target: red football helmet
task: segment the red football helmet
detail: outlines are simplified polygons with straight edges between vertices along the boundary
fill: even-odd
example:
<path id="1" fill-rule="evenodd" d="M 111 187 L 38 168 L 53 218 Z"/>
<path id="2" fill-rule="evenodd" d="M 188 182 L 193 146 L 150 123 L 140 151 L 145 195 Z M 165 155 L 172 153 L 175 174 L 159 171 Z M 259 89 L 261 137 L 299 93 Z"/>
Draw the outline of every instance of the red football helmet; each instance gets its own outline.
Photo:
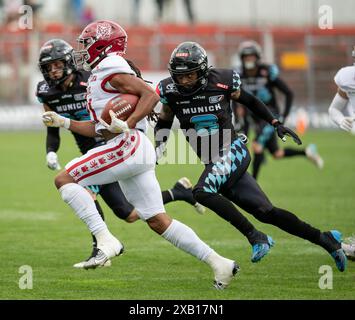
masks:
<path id="1" fill-rule="evenodd" d="M 120 55 L 125 54 L 128 36 L 125 30 L 117 23 L 107 20 L 100 20 L 91 23 L 87 26 L 84 29 L 77 40 L 81 44 L 83 45 L 84 49 L 76 51 L 75 56 L 77 65 L 82 65 L 85 70 L 89 71 L 93 68 L 110 53 L 116 53 Z"/>

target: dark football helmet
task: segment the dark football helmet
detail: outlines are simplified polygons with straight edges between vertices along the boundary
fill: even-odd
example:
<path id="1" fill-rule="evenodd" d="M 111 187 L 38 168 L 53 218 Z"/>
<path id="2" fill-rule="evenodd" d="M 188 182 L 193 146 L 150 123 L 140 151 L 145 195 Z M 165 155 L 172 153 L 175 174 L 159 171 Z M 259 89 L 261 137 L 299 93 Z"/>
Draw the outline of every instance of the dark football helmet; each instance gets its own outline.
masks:
<path id="1" fill-rule="evenodd" d="M 39 57 L 39 63 L 38 61 L 39 68 L 44 78 L 49 86 L 55 86 L 65 81 L 69 75 L 73 73 L 76 69 L 74 62 L 73 47 L 63 40 L 59 39 L 53 39 L 48 41 L 41 47 Z M 49 75 L 48 64 L 58 60 L 62 60 L 64 64 L 63 75 L 60 79 L 51 79 Z"/>
<path id="2" fill-rule="evenodd" d="M 260 45 L 256 42 L 252 40 L 247 40 L 249 41 L 244 41 L 239 45 L 238 52 L 240 58 L 242 59 L 244 56 L 249 55 L 255 55 L 259 60 L 261 57 L 261 55 L 262 51 Z"/>
<path id="3" fill-rule="evenodd" d="M 184 95 L 191 95 L 203 88 L 207 85 L 207 79 L 209 71 L 207 54 L 204 48 L 195 42 L 183 42 L 176 47 L 172 53 L 171 57 L 169 62 L 168 69 L 174 82 L 178 92 Z M 178 75 L 186 74 L 190 73 L 196 71 L 198 76 L 197 82 L 192 88 L 188 88 L 180 84 L 177 80 Z"/>

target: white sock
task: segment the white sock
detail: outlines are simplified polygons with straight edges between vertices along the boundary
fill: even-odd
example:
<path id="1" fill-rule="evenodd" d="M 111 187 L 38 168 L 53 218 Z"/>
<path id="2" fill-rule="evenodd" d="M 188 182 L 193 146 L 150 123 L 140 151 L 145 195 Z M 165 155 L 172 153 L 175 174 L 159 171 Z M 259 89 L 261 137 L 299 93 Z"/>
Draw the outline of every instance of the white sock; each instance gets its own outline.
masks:
<path id="1" fill-rule="evenodd" d="M 75 212 L 78 217 L 85 223 L 92 234 L 95 235 L 102 231 L 108 230 L 108 229 L 105 223 L 102 219 L 96 208 L 94 200 L 85 188 L 75 183 L 69 183 L 62 186 L 59 190 L 60 194 L 62 198 Z"/>
<path id="2" fill-rule="evenodd" d="M 214 250 L 210 248 L 207 244 L 202 241 L 193 230 L 184 224 L 178 221 L 173 219 L 172 222 L 162 235 L 164 238 L 180 249 L 194 256 L 203 261 L 206 261 L 207 257 L 211 255 Z"/>

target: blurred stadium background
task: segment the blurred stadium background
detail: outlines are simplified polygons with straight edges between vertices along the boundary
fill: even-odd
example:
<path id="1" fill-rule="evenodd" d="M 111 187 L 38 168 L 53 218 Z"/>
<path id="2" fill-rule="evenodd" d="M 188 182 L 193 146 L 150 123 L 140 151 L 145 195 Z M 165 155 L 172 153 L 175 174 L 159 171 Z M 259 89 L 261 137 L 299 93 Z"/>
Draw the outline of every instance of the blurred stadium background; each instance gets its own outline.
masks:
<path id="1" fill-rule="evenodd" d="M 76 48 L 75 40 L 83 26 L 94 19 L 113 19 L 125 27 L 129 36 L 128 55 L 144 72 L 145 78 L 156 82 L 167 74 L 166 67 L 172 49 L 180 42 L 188 40 L 199 41 L 208 51 L 211 65 L 222 67 L 235 67 L 239 64 L 237 53 L 239 42 L 248 39 L 254 39 L 263 46 L 265 62 L 275 63 L 281 68 L 281 76 L 295 92 L 295 102 L 288 124 L 294 126 L 299 118 L 306 117 L 306 121 L 312 128 L 334 128 L 328 117 L 327 109 L 335 92 L 333 77 L 339 68 L 352 63 L 351 47 L 355 42 L 355 21 L 352 13 L 355 11 L 355 2 L 351 0 L 338 1 L 334 0 L 274 0 L 266 2 L 261 0 L 160 0 L 48 0 L 44 1 L 0 0 L 0 129 L 5 130 L 19 129 L 19 120 L 23 129 L 37 129 L 42 128 L 38 115 L 41 109 L 34 95 L 36 84 L 41 78 L 37 65 L 38 50 L 45 41 L 52 38 L 64 38 Z M 28 12 L 23 5 L 30 5 L 33 13 L 33 24 L 31 29 L 25 29 L 20 22 L 32 22 L 26 19 Z M 333 25 L 330 29 L 322 29 L 320 23 L 325 21 Z M 325 18 L 325 10 L 331 9 L 331 17 Z M 159 11 L 159 3 L 164 6 L 162 12 Z"/>
<path id="2" fill-rule="evenodd" d="M 112 267 L 93 272 L 79 272 L 71 266 L 89 253 L 90 239 L 87 230 L 58 195 L 53 184 L 55 172 L 48 169 L 45 163 L 45 129 L 40 119 L 42 107 L 35 99 L 36 84 L 41 78 L 37 65 L 39 47 L 50 38 L 64 38 L 76 48 L 75 40 L 84 25 L 95 19 L 111 19 L 120 23 L 128 32 L 128 55 L 142 70 L 145 78 L 155 83 L 167 74 L 168 59 L 173 48 L 180 42 L 190 40 L 198 41 L 208 50 L 210 63 L 217 67 L 238 67 L 237 49 L 242 40 L 253 39 L 260 43 L 264 50 L 264 61 L 278 64 L 282 77 L 294 91 L 295 99 L 293 109 L 288 121 L 293 128 L 304 117 L 311 128 L 302 138 L 305 145 L 316 142 L 327 164 L 323 171 L 318 171 L 303 159 L 284 161 L 269 161 L 259 180 L 265 191 L 277 206 L 289 209 L 308 222 L 322 229 L 337 228 L 347 237 L 354 232 L 354 176 L 351 172 L 355 156 L 354 137 L 338 129 L 330 122 L 327 111 L 336 89 L 333 78 L 339 68 L 352 64 L 351 46 L 355 44 L 355 0 L 349 0 L 190 0 L 192 14 L 187 12 L 185 0 L 165 0 L 163 13 L 160 17 L 157 0 L 0 0 L 0 121 L 1 169 L 0 192 L 0 244 L 2 248 L 0 290 L 0 299 L 277 299 L 354 299 L 354 264 L 350 262 L 348 271 L 342 274 L 334 269 L 334 290 L 319 290 L 319 266 L 332 264 L 331 258 L 323 250 L 283 232 L 272 226 L 263 224 L 248 216 L 255 225 L 276 239 L 277 245 L 263 263 L 257 265 L 250 263 L 250 246 L 241 235 L 209 210 L 203 217 L 196 214 L 191 206 L 179 202 L 168 205 L 169 213 L 192 227 L 198 234 L 218 251 L 229 257 L 235 257 L 242 267 L 242 272 L 228 290 L 222 293 L 209 289 L 211 278 L 206 266 L 172 248 L 140 222 L 129 225 L 117 220 L 101 200 L 110 229 L 124 241 L 128 252 L 113 263 Z M 184 174 L 195 184 L 202 168 L 192 165 L 158 165 L 157 174 L 162 189 L 169 188 Z M 70 134 L 63 131 L 59 156 L 62 166 L 79 153 Z M 22 264 L 33 266 L 34 290 L 19 290 L 19 268 Z M 34 16 L 32 29 L 24 29 L 21 23 L 26 23 L 24 5 L 31 5 Z M 319 23 L 324 21 L 324 9 L 331 9 L 332 15 L 326 22 L 334 24 L 331 29 L 321 29 Z M 285 145 L 293 145 L 289 138 Z"/>

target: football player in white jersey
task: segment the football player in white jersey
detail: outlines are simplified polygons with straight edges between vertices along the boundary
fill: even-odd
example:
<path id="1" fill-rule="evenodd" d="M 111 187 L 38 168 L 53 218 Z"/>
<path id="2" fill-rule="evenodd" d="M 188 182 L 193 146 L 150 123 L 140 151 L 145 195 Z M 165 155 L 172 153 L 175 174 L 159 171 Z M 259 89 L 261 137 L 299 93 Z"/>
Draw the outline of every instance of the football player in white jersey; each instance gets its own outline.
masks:
<path id="1" fill-rule="evenodd" d="M 78 40 L 85 48 L 77 53 L 85 69 L 92 72 L 88 82 L 87 101 L 92 121 L 77 121 L 62 117 L 54 112 L 45 112 L 42 117 L 46 126 L 62 127 L 86 136 L 93 137 L 99 135 L 105 138 L 107 144 L 90 150 L 84 155 L 69 162 L 55 178 L 55 184 L 62 198 L 75 212 L 97 239 L 98 253 L 86 262 L 84 268 L 95 268 L 102 265 L 109 259 L 123 253 L 123 244 L 113 236 L 100 216 L 91 197 L 84 187 L 95 184 L 100 185 L 118 181 L 127 199 L 136 209 L 141 219 L 147 222 L 150 228 L 180 249 L 207 263 L 214 271 L 214 288 L 219 289 L 226 288 L 239 268 L 234 261 L 223 257 L 218 254 L 198 237 L 192 229 L 167 215 L 164 208 L 160 187 L 155 175 L 155 166 L 156 160 L 154 147 L 144 133 L 147 127 L 146 116 L 150 115 L 159 100 L 159 96 L 139 76 L 133 64 L 129 65 L 127 61 L 122 57 L 125 53 L 127 44 L 127 34 L 121 26 L 111 21 L 101 20 L 92 23 L 85 27 Z M 113 96 L 121 93 L 129 93 L 140 97 L 135 110 L 126 121 L 119 120 L 111 113 L 112 121 L 110 125 L 102 121 L 100 115 L 106 104 Z"/>
<path id="2" fill-rule="evenodd" d="M 332 121 L 336 123 L 340 128 L 346 131 L 351 132 L 353 128 L 353 123 L 355 120 L 355 65 L 341 68 L 337 73 L 334 78 L 335 83 L 337 84 L 338 88 L 337 92 L 329 108 L 329 114 Z M 353 48 L 352 55 L 355 59 L 355 45 Z M 350 108 L 347 109 L 347 106 L 350 101 Z"/>
<path id="3" fill-rule="evenodd" d="M 353 124 L 355 120 L 355 62 L 353 66 L 347 66 L 340 69 L 335 76 L 334 79 L 335 82 L 338 87 L 337 92 L 332 101 L 328 111 L 331 119 L 336 124 L 342 129 L 350 133 L 353 129 Z M 346 254 L 350 260 L 355 260 L 355 237 L 349 237 L 342 243 L 342 247 Z M 355 46 L 353 46 L 352 56 L 355 60 Z"/>

